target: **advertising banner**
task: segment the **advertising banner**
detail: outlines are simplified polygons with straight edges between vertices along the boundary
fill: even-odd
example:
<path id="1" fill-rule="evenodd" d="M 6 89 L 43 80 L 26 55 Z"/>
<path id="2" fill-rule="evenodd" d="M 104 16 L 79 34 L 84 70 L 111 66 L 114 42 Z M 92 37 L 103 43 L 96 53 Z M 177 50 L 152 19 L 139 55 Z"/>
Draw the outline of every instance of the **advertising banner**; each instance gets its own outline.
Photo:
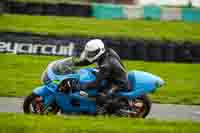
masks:
<path id="1" fill-rule="evenodd" d="M 182 11 L 182 16 L 184 21 L 197 22 L 199 22 L 200 20 L 200 9 L 196 8 L 183 8 Z"/>
<path id="2" fill-rule="evenodd" d="M 0 53 L 6 53 L 23 54 L 27 54 L 48 55 L 52 55 L 73 56 L 80 56 L 80 54 L 83 50 L 86 43 L 88 41 L 91 39 L 95 39 L 96 38 L 78 37 L 60 37 L 44 36 L 36 35 L 25 33 L 9 33 L 3 32 L 5 33 L 0 33 Z M 122 58 L 126 58 L 127 59 L 131 58 L 130 54 L 131 54 L 130 50 L 131 50 L 129 46 L 127 45 L 123 45 L 125 46 L 121 47 L 123 42 L 122 40 L 113 40 L 110 38 L 99 38 L 103 40 L 106 46 L 107 47 L 115 49 L 118 52 Z M 127 53 L 125 52 L 123 51 L 127 51 Z"/>
<path id="3" fill-rule="evenodd" d="M 144 6 L 144 17 L 145 19 L 156 20 L 160 20 L 161 16 L 161 7 L 157 6 Z"/>
<path id="4" fill-rule="evenodd" d="M 142 19 L 143 17 L 143 7 L 137 6 L 124 6 L 124 10 L 125 18 L 132 19 Z"/>
<path id="5" fill-rule="evenodd" d="M 92 7 L 92 16 L 97 18 L 100 19 L 116 19 L 125 18 L 124 12 L 123 11 L 123 7 L 119 5 L 107 4 L 93 4 Z"/>
<path id="6" fill-rule="evenodd" d="M 162 61 L 171 62 L 175 61 L 186 62 L 200 62 L 200 44 L 195 44 L 191 42 L 176 42 L 165 40 L 167 41 L 151 40 L 136 39 L 118 38 L 114 38 L 90 37 L 92 38 L 77 36 L 60 37 L 56 36 L 45 36 L 28 33 L 1 32 L 0 33 L 0 53 L 28 54 L 45 55 L 68 56 L 79 56 L 83 50 L 86 43 L 91 39 L 102 39 L 105 45 L 105 47 L 114 49 L 119 55 L 123 59 L 135 60 L 156 61 Z"/>
<path id="7" fill-rule="evenodd" d="M 165 8 L 162 8 L 161 20 L 165 20 L 169 21 L 172 20 L 176 20 L 177 21 L 182 19 L 181 8 L 169 8 L 163 7 Z"/>

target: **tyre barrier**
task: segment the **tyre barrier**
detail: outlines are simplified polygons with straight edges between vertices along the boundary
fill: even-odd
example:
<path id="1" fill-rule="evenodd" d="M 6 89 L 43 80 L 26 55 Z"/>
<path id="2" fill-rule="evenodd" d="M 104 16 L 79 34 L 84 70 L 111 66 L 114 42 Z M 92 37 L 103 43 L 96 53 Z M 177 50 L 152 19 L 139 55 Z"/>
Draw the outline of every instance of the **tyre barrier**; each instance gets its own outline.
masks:
<path id="1" fill-rule="evenodd" d="M 6 1 L 4 2 L 5 8 L 5 12 L 7 13 L 11 13 L 16 14 L 14 13 L 22 14 L 27 13 L 28 8 L 26 7 L 27 3 L 23 2 L 18 2 L 10 1 Z M 38 4 L 37 5 L 38 7 Z"/>
<path id="2" fill-rule="evenodd" d="M 41 8 L 41 13 L 37 13 L 39 14 L 42 15 L 58 15 L 59 17 L 59 13 L 58 9 L 59 11 L 58 5 L 52 4 L 42 4 L 41 6 L 42 10 Z"/>
<path id="3" fill-rule="evenodd" d="M 24 6 L 27 6 L 24 8 L 28 9 L 26 11 L 27 14 L 32 15 L 42 14 L 43 9 L 42 4 L 38 3 L 28 3 Z"/>
<path id="4" fill-rule="evenodd" d="M 112 48 L 119 54 L 122 59 L 139 60 L 150 61 L 173 62 L 200 63 L 200 44 L 186 41 L 184 42 L 177 42 L 165 40 L 161 41 L 155 40 L 133 39 L 121 38 L 118 39 L 114 38 L 101 38 L 107 47 Z M 0 32 L 0 53 L 5 53 L 7 52 L 21 54 L 38 54 L 51 55 L 80 56 L 81 51 L 84 49 L 84 46 L 88 40 L 100 37 L 95 37 L 73 36 L 64 37 L 60 36 L 52 36 L 42 35 L 27 33 L 1 32 Z"/>
<path id="5" fill-rule="evenodd" d="M 176 57 L 175 61 L 178 62 L 192 62 L 192 57 L 191 50 L 190 46 L 184 43 L 183 44 L 177 45 L 175 51 L 175 59 Z"/>
<path id="6" fill-rule="evenodd" d="M 99 19 L 139 19 L 154 20 L 175 21 L 181 21 L 200 22 L 200 9 L 198 8 L 189 8 L 181 7 L 183 8 L 166 7 L 162 7 L 154 5 L 139 6 L 131 5 L 129 6 L 125 5 L 103 4 L 79 4 L 59 3 L 55 4 L 45 3 L 37 2 L 39 3 L 31 2 L 23 2 L 7 0 L 0 1 L 4 3 L 4 12 L 8 13 L 21 14 L 43 15 L 67 16 L 72 16 L 91 17 L 95 17 Z"/>
<path id="7" fill-rule="evenodd" d="M 43 3 L 19 2 L 11 1 L 7 1 L 3 3 L 5 3 L 5 8 L 6 6 L 5 12 L 9 13 L 18 14 L 22 14 L 39 15 L 47 15 L 64 16 L 76 16 L 87 17 L 91 16 L 91 11 L 92 9 L 90 5 L 68 4 L 63 3 L 57 4 Z"/>
<path id="8" fill-rule="evenodd" d="M 1 0 L 0 2 L 0 15 L 2 15 L 4 10 L 4 4 Z"/>
<path id="9" fill-rule="evenodd" d="M 176 61 L 175 60 L 175 49 L 176 45 L 172 42 L 168 41 L 164 44 L 166 45 L 161 45 L 163 53 L 163 61 L 170 62 Z"/>
<path id="10" fill-rule="evenodd" d="M 58 4 L 59 12 L 60 15 L 63 16 L 76 16 L 89 17 L 91 13 L 92 9 L 91 10 L 90 5 L 80 5 L 76 4 L 78 5 L 72 4 Z"/>
<path id="11" fill-rule="evenodd" d="M 194 44 L 196 45 L 191 45 L 191 53 L 193 58 L 192 59 L 193 62 L 200 62 L 200 45 Z"/>
<path id="12" fill-rule="evenodd" d="M 116 40 L 111 38 L 101 38 L 102 40 L 106 45 L 104 45 L 108 48 L 111 48 L 115 50 L 120 56 L 121 54 L 121 58 L 126 58 L 126 56 L 127 58 L 126 53 L 122 52 L 128 49 L 125 48 L 128 46 L 123 47 L 122 49 L 122 46 L 120 50 L 119 48 L 121 44 L 120 40 Z"/>
<path id="13" fill-rule="evenodd" d="M 162 57 L 163 59 L 162 52 L 162 48 L 157 40 L 156 44 L 155 41 L 153 42 L 154 41 L 150 42 L 147 46 L 147 52 L 146 50 L 147 54 L 147 60 L 150 61 L 163 61 L 163 60 Z"/>

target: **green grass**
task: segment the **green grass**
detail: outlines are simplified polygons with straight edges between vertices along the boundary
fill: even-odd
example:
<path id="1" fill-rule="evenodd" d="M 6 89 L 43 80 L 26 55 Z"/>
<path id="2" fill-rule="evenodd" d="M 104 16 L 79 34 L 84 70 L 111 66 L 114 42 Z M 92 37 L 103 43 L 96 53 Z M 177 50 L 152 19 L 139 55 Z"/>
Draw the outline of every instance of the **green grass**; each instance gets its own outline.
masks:
<path id="1" fill-rule="evenodd" d="M 172 22 L 149 21 L 145 20 L 98 20 L 94 18 L 87 18 L 67 17 L 45 16 L 38 16 L 16 15 L 10 15 L 6 14 L 1 16 L 0 17 L 0 31 L 28 32 L 41 34 L 42 35 L 63 35 L 61 36 L 77 35 L 93 37 L 112 37 L 117 38 L 121 37 L 126 38 L 137 38 L 137 39 L 141 38 L 150 39 L 163 40 L 167 39 L 176 41 L 181 40 L 187 40 L 195 42 L 200 42 L 200 29 L 199 31 L 200 23 Z"/>
<path id="2" fill-rule="evenodd" d="M 165 80 L 166 84 L 165 86 L 161 88 L 155 93 L 151 95 L 154 102 L 159 103 L 165 103 L 186 104 L 200 104 L 200 91 L 199 86 L 200 80 L 199 76 L 200 74 L 199 67 L 200 69 L 200 64 L 186 64 L 164 63 L 158 63 L 138 61 L 124 61 L 127 70 L 131 70 L 135 69 L 150 72 L 157 75 L 161 77 Z M 40 76 L 42 72 L 50 61 L 62 58 L 63 57 L 49 56 L 34 56 L 6 54 L 0 54 L 0 58 L 1 62 L 0 67 L 0 96 L 25 96 L 31 93 L 32 89 L 40 85 Z"/>
<path id="3" fill-rule="evenodd" d="M 200 123 L 187 121 L 183 122 L 168 121 L 148 120 L 139 120 L 123 118 L 119 118 L 89 117 L 76 117 L 72 116 L 63 118 L 64 117 L 46 116 L 34 116 L 28 115 L 30 116 L 19 114 L 15 114 L 1 113 L 0 116 L 1 117 L 0 122 L 0 132 L 3 133 L 47 133 L 45 132 L 52 133 L 103 133 L 147 133 L 145 132 L 152 133 L 197 133 L 200 129 Z"/>

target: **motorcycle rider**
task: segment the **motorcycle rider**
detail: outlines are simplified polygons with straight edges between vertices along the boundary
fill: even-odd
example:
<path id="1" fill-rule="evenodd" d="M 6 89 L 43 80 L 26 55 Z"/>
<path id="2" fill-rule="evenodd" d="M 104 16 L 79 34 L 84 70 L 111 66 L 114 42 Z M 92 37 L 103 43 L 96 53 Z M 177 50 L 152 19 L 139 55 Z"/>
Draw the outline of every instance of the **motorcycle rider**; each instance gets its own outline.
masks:
<path id="1" fill-rule="evenodd" d="M 101 84 L 102 81 L 104 80 L 108 81 L 108 88 L 104 88 L 108 90 L 109 88 L 109 92 L 105 93 L 101 93 L 101 95 L 108 96 L 108 95 L 112 95 L 117 91 L 121 89 L 125 89 L 128 88 L 127 85 L 127 76 L 124 65 L 123 64 L 121 61 L 119 56 L 113 49 L 109 48 L 105 48 L 103 41 L 99 39 L 94 39 L 89 41 L 88 41 L 85 46 L 84 50 L 81 55 L 80 60 L 81 61 L 75 62 L 75 66 L 82 66 L 89 65 L 95 63 L 96 63 L 97 69 L 98 70 L 96 73 L 96 79 L 94 82 L 86 84 L 86 88 L 95 87 L 100 91 L 102 91 Z M 101 100 L 98 102 L 102 102 Z"/>
<path id="2" fill-rule="evenodd" d="M 84 50 L 81 54 L 80 61 L 74 63 L 75 66 L 83 66 L 90 65 L 94 63 L 96 63 L 98 72 L 96 72 L 96 81 L 85 85 L 85 88 L 95 87 L 101 89 L 100 87 L 101 81 L 105 80 L 109 81 L 109 84 L 111 89 L 109 93 L 111 94 L 118 90 L 123 88 L 127 88 L 127 77 L 124 65 L 121 61 L 119 56 L 113 49 L 109 48 L 105 48 L 103 41 L 99 39 L 94 39 L 89 41 L 88 41 L 85 46 Z M 57 60 L 50 63 L 47 68 L 43 73 L 41 79 L 44 84 L 47 84 L 53 80 L 53 77 L 47 74 L 47 69 L 50 68 L 57 75 L 64 75 L 64 73 L 67 73 L 71 71 L 69 66 L 73 65 L 71 64 L 69 57 L 65 59 Z"/>
<path id="3" fill-rule="evenodd" d="M 97 104 L 101 105 L 105 104 L 108 98 L 107 96 L 111 96 L 117 91 L 121 89 L 127 89 L 127 76 L 124 65 L 121 61 L 119 56 L 113 49 L 109 48 L 105 48 L 103 41 L 99 39 L 95 39 L 88 41 L 85 46 L 84 50 L 81 54 L 80 61 L 74 63 L 75 66 L 83 66 L 90 65 L 94 63 L 96 63 L 97 66 L 96 79 L 93 83 L 84 84 L 84 88 L 82 85 L 82 89 L 85 88 L 97 88 L 100 95 L 96 97 L 97 103 Z M 47 74 L 47 69 L 50 68 L 57 75 L 62 75 L 71 71 L 67 69 L 72 68 L 67 66 L 72 65 L 68 60 L 67 57 L 66 59 L 57 60 L 50 63 L 47 68 L 43 73 L 42 76 L 42 80 L 44 84 L 47 84 L 52 81 L 54 77 L 51 76 Z M 107 81 L 107 85 L 103 86 L 101 85 L 102 81 Z"/>

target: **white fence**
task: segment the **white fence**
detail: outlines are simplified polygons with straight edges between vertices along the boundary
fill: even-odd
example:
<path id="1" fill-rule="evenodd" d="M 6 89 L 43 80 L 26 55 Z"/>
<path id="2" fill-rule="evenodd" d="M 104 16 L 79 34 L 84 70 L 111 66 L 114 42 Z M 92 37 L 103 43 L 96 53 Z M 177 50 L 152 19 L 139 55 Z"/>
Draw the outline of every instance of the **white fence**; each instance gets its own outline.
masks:
<path id="1" fill-rule="evenodd" d="M 138 0 L 138 4 L 141 5 L 161 5 L 176 6 L 186 6 L 191 2 L 194 7 L 200 7 L 200 0 Z"/>

